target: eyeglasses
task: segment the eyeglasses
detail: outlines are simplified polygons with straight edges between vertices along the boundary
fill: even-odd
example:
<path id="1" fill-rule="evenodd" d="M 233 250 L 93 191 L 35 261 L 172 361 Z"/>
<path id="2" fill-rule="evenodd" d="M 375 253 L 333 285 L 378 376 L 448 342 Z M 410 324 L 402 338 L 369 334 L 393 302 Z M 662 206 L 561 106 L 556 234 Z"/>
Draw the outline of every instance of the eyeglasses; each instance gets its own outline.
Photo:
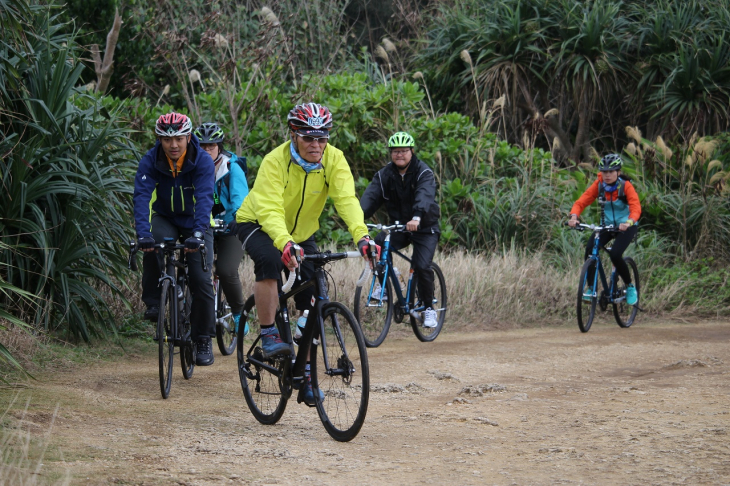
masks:
<path id="1" fill-rule="evenodd" d="M 393 149 L 392 151 L 391 149 L 391 154 L 397 156 L 404 156 L 410 153 L 411 149 Z"/>
<path id="2" fill-rule="evenodd" d="M 297 134 L 297 135 L 300 139 L 306 143 L 311 143 L 316 142 L 320 144 L 326 144 L 328 141 L 329 136 L 319 137 L 305 136 Z"/>

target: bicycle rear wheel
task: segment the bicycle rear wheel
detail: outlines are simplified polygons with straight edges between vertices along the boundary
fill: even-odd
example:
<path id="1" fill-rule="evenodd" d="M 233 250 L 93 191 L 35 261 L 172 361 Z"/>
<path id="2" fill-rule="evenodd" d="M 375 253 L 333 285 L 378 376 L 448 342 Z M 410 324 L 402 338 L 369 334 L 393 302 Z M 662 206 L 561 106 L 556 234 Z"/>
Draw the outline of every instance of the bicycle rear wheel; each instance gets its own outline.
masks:
<path id="1" fill-rule="evenodd" d="M 255 306 L 254 296 L 250 295 L 244 307 L 239 324 L 239 330 L 237 338 L 237 354 L 239 375 L 243 393 L 248 406 L 255 418 L 262 424 L 274 424 L 281 418 L 286 408 L 287 400 L 291 393 L 291 388 L 285 385 L 285 377 L 289 377 L 291 362 L 290 355 L 276 357 L 269 359 L 264 359 L 258 342 L 260 327 Z M 245 334 L 247 324 L 249 333 Z"/>
<path id="2" fill-rule="evenodd" d="M 595 276 L 597 271 L 597 260 L 590 258 L 584 262 L 580 275 L 577 297 L 577 314 L 578 324 L 581 332 L 588 332 L 594 319 L 598 298 L 601 294 L 600 287 L 600 281 L 596 280 L 595 289 L 593 278 L 589 281 L 588 276 Z"/>
<path id="3" fill-rule="evenodd" d="M 636 289 L 638 299 L 636 305 L 631 306 L 626 303 L 626 293 L 627 287 L 621 278 L 617 276 L 616 289 L 614 293 L 614 298 L 620 301 L 612 303 L 614 316 L 618 325 L 623 328 L 627 328 L 632 325 L 638 312 L 638 306 L 641 298 L 640 289 L 640 283 L 637 265 L 631 257 L 625 257 L 624 259 L 628 265 L 632 281 Z"/>
<path id="4" fill-rule="evenodd" d="M 356 288 L 354 300 L 354 316 L 360 325 L 365 342 L 367 347 L 377 347 L 382 343 L 387 335 L 392 320 L 393 312 L 392 301 L 394 297 L 390 280 L 391 279 L 385 278 L 385 291 L 383 301 L 373 298 L 369 299 L 370 286 L 373 281 L 377 284 L 378 280 L 378 276 L 373 275 L 372 280 L 368 282 L 361 287 Z"/>
<path id="5" fill-rule="evenodd" d="M 174 352 L 175 320 L 175 308 L 172 306 L 177 306 L 177 299 L 175 293 L 175 288 L 170 285 L 170 280 L 164 280 L 162 286 L 157 328 L 158 347 L 159 359 L 159 374 L 161 394 L 164 399 L 168 398 L 171 387 Z"/>
<path id="6" fill-rule="evenodd" d="M 195 350 L 191 336 L 191 320 L 190 322 L 192 298 L 189 288 L 186 286 L 184 294 L 184 300 L 182 314 L 179 314 L 180 330 L 180 341 L 179 345 L 180 353 L 180 358 L 184 379 L 190 379 L 193 375 L 195 364 Z"/>
<path id="7" fill-rule="evenodd" d="M 222 355 L 227 356 L 233 353 L 236 348 L 237 338 L 235 330 L 235 322 L 230 307 L 224 297 L 222 296 L 218 281 L 216 281 L 216 297 L 219 301 L 217 309 L 216 322 L 216 338 L 219 349 Z"/>
<path id="8" fill-rule="evenodd" d="M 414 275 L 412 286 L 412 293 L 415 297 L 411 299 L 415 303 L 413 308 L 430 307 L 437 312 L 437 326 L 432 328 L 423 326 L 423 319 L 416 319 L 411 315 L 410 319 L 412 328 L 417 338 L 423 342 L 429 342 L 435 340 L 441 331 L 444 323 L 447 307 L 447 294 L 444 276 L 439 266 L 432 262 L 431 267 L 434 272 L 434 286 L 433 301 L 430 305 L 423 303 L 419 293 L 416 276 Z"/>
<path id="9" fill-rule="evenodd" d="M 314 396 L 319 398 L 319 390 L 324 396 L 323 400 L 315 400 L 318 413 L 327 432 L 337 441 L 350 441 L 358 434 L 364 422 L 369 402 L 369 371 L 366 345 L 358 322 L 345 305 L 337 302 L 329 302 L 322 307 L 323 330 L 319 330 L 319 346 L 313 343 L 311 347 L 311 373 Z"/>

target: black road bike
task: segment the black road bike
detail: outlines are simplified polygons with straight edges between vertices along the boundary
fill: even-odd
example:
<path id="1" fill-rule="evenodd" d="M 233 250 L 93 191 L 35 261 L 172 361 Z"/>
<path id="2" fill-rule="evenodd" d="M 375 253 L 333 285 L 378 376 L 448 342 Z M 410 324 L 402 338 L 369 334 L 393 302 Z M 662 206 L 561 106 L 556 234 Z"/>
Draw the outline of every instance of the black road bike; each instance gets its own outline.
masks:
<path id="1" fill-rule="evenodd" d="M 163 242 L 154 245 L 160 271 L 159 286 L 161 290 L 158 320 L 154 339 L 158 344 L 160 390 L 163 398 L 168 398 L 171 389 L 174 355 L 179 354 L 184 379 L 191 379 L 195 365 L 195 347 L 192 341 L 190 320 L 192 299 L 190 292 L 184 244 L 176 244 L 174 238 L 165 238 Z M 135 255 L 139 250 L 136 241 L 131 241 L 128 264 L 131 270 L 137 271 L 137 262 Z M 207 271 L 205 248 L 201 246 L 203 271 Z"/>
<path id="2" fill-rule="evenodd" d="M 297 402 L 302 404 L 306 385 L 304 371 L 306 362 L 311 358 L 311 380 L 317 412 L 325 428 L 332 438 L 339 441 L 350 441 L 358 434 L 364 422 L 369 402 L 369 371 L 366 347 L 358 322 L 345 305 L 329 301 L 325 265 L 330 262 L 347 258 L 362 258 L 356 251 L 341 253 L 324 252 L 305 255 L 304 259 L 314 262 L 314 277 L 290 291 L 299 272 L 291 272 L 285 285 L 281 287 L 275 321 L 282 340 L 290 345 L 292 353 L 269 357 L 265 356 L 260 345 L 260 325 L 253 295 L 248 298 L 240 320 L 237 343 L 238 368 L 243 394 L 254 417 L 262 424 L 273 424 L 279 421 L 294 390 L 298 388 Z M 314 286 L 314 304 L 309 313 L 296 355 L 293 350 L 290 318 L 287 301 L 296 294 Z M 299 247 L 295 244 L 295 252 L 299 256 Z M 246 335 L 246 323 L 250 329 Z"/>

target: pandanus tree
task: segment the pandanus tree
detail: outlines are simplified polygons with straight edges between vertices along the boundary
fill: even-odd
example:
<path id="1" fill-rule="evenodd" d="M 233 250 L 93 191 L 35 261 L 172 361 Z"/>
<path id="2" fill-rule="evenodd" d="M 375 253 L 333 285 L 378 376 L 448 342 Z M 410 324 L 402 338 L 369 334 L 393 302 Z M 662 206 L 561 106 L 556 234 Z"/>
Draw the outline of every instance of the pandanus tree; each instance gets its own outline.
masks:
<path id="1" fill-rule="evenodd" d="M 42 330 L 61 331 L 72 337 L 88 340 L 93 336 L 115 331 L 112 303 L 120 297 L 127 275 L 123 246 L 131 234 L 130 206 L 131 192 L 130 180 L 136 155 L 127 141 L 127 131 L 117 125 L 117 114 L 107 112 L 100 98 L 86 93 L 79 80 L 83 68 L 74 36 L 61 33 L 63 26 L 48 6 L 30 7 L 21 0 L 0 1 L 3 35 L 0 47 L 0 173 L 3 189 L 0 193 L 0 260 L 5 264 L 0 269 L 0 279 L 24 292 L 25 299 L 17 299 L 7 292 L 0 294 L 0 307 Z"/>

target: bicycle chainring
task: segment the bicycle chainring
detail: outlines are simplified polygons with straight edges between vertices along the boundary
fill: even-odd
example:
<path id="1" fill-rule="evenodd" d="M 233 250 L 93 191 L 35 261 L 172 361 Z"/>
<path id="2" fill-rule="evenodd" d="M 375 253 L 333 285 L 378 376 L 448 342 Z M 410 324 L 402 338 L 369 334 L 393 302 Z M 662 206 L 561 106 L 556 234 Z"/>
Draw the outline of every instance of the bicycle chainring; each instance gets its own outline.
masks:
<path id="1" fill-rule="evenodd" d="M 395 305 L 394 308 L 394 318 L 395 322 L 400 323 L 402 323 L 404 319 L 405 315 L 403 308 L 399 305 Z"/>
<path id="2" fill-rule="evenodd" d="M 608 307 L 608 299 L 604 292 L 602 293 L 599 298 L 598 303 L 600 308 L 602 312 L 606 311 Z"/>

